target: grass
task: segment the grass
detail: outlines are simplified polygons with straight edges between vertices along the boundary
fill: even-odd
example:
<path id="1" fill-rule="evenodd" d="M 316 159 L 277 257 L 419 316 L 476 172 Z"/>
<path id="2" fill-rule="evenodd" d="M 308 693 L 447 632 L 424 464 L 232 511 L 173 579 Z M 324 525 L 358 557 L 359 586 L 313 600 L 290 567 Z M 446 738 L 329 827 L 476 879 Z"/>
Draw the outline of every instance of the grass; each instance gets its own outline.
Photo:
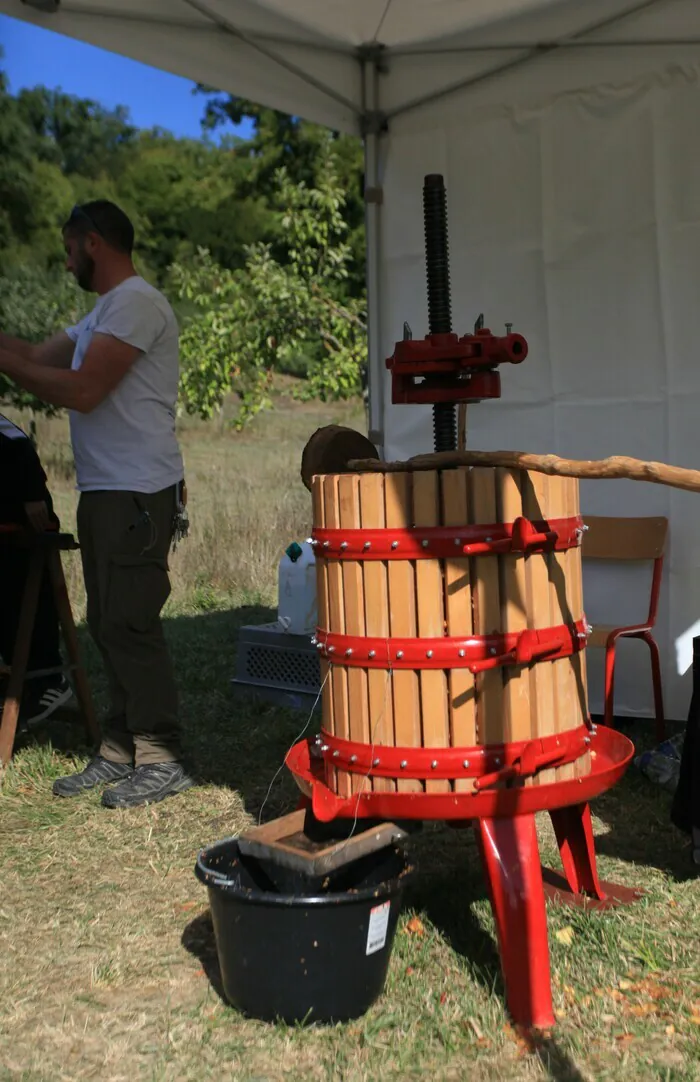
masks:
<path id="1" fill-rule="evenodd" d="M 113 1082 L 226 1079 L 242 1082 L 452 1079 L 582 1081 L 628 1078 L 683 1082 L 700 1079 L 700 888 L 690 869 L 684 840 L 668 823 L 668 797 L 631 772 L 620 785 L 593 805 L 602 878 L 644 887 L 645 897 L 633 906 L 601 915 L 550 907 L 548 914 L 557 1027 L 551 1038 L 530 1050 L 506 1022 L 491 915 L 471 833 L 433 824 L 412 843 L 421 870 L 399 927 L 385 993 L 365 1017 L 347 1026 L 301 1029 L 247 1021 L 224 1003 L 216 990 L 220 985 L 206 895 L 192 873 L 198 848 L 239 831 L 257 817 L 285 752 L 306 719 L 271 706 L 246 704 L 229 693 L 239 626 L 269 620 L 274 612 L 276 563 L 284 545 L 310 531 L 310 500 L 298 477 L 301 447 L 316 426 L 336 420 L 361 426 L 361 412 L 293 407 L 284 401 L 241 436 L 219 425 L 182 424 L 193 533 L 173 557 L 173 593 L 167 608 L 167 630 L 180 676 L 185 742 L 202 784 L 179 799 L 131 812 L 105 812 L 96 794 L 61 803 L 50 796 L 51 780 L 84 760 L 80 729 L 57 721 L 37 740 L 19 748 L 1 783 L 0 806 L 0 1081 L 26 1082 L 103 1079 Z M 75 499 L 65 424 L 39 422 L 40 446 L 66 528 L 73 526 Z M 272 788 L 263 815 L 270 818 L 293 807 L 294 785 L 283 771 Z M 95 653 L 83 635 L 98 705 L 105 691 Z M 72 561 L 69 580 L 77 615 L 85 609 L 78 565 Z M 555 860 L 554 836 L 543 818 L 540 837 L 545 861 Z M 646 740 L 647 725 L 630 731 Z"/>

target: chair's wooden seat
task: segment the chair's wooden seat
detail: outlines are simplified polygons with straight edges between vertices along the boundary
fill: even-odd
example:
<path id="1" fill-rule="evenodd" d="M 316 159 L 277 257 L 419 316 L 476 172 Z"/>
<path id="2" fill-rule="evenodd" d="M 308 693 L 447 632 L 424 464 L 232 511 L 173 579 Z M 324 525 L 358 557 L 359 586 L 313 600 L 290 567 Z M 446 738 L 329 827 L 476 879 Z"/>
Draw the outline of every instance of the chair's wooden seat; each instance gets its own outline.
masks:
<path id="1" fill-rule="evenodd" d="M 50 550 L 69 551 L 79 549 L 79 545 L 73 534 L 65 532 L 49 531 L 42 533 L 37 533 L 21 526 L 10 524 L 1 524 L 0 529 L 0 542 L 4 542 L 25 547 L 39 547 Z"/>
<path id="2" fill-rule="evenodd" d="M 595 625 L 588 639 L 588 646 L 594 648 L 605 648 L 609 637 L 611 633 L 617 631 L 620 637 L 628 637 L 640 636 L 648 629 L 646 625 L 643 624 L 639 625 L 628 626 L 614 625 Z"/>

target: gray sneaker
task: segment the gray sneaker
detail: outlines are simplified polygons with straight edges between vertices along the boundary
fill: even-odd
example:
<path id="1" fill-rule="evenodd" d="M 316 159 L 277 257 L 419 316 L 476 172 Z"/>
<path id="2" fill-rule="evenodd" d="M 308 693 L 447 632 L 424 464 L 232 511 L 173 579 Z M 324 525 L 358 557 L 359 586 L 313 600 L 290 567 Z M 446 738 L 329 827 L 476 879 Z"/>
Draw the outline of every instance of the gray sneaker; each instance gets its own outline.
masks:
<path id="1" fill-rule="evenodd" d="M 98 755 L 91 759 L 83 771 L 55 780 L 52 789 L 54 795 L 65 797 L 75 796 L 87 790 L 93 789 L 99 785 L 128 778 L 132 773 L 134 769 L 132 765 L 113 762 Z"/>
<path id="2" fill-rule="evenodd" d="M 136 767 L 128 778 L 119 784 L 108 789 L 103 793 L 102 802 L 103 806 L 111 808 L 130 808 L 158 802 L 169 796 L 184 792 L 195 784 L 193 779 L 187 775 L 181 764 L 174 762 L 155 763 Z"/>
<path id="3" fill-rule="evenodd" d="M 68 704 L 73 698 L 73 690 L 66 678 L 52 684 L 47 683 L 42 687 L 35 688 L 28 684 L 22 697 L 19 721 L 20 730 L 33 728 L 46 721 L 60 708 Z"/>

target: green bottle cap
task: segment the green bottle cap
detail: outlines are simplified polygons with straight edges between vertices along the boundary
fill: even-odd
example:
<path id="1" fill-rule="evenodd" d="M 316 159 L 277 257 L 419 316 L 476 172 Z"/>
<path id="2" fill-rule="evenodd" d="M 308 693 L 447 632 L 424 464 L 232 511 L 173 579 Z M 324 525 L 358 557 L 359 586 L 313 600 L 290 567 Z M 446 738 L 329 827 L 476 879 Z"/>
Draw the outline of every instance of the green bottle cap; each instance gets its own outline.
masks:
<path id="1" fill-rule="evenodd" d="M 292 562 L 296 562 L 302 554 L 302 549 L 300 545 L 296 542 L 292 542 L 286 550 L 286 554 Z"/>

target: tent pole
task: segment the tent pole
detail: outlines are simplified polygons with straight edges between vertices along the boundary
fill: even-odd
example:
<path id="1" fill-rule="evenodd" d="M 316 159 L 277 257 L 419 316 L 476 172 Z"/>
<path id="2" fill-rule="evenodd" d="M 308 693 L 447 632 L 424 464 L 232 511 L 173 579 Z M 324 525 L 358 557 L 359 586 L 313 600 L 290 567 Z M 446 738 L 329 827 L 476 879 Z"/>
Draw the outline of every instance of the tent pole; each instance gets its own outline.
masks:
<path id="1" fill-rule="evenodd" d="M 379 156 L 380 127 L 378 102 L 378 64 L 375 58 L 362 59 L 364 138 L 364 176 L 366 243 L 367 323 L 368 365 L 367 372 L 368 398 L 368 437 L 382 456 L 384 439 L 384 406 L 385 374 L 382 362 L 381 339 L 380 239 L 382 194 Z"/>

